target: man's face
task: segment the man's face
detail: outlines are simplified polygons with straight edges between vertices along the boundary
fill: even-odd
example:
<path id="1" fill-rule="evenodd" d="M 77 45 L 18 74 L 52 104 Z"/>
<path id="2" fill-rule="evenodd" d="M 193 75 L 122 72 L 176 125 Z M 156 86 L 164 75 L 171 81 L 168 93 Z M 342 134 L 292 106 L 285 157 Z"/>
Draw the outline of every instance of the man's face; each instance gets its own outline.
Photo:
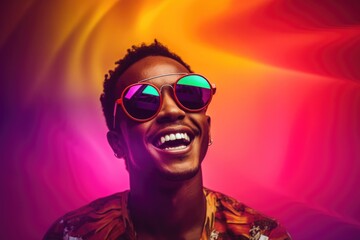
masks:
<path id="1" fill-rule="evenodd" d="M 172 180 L 183 180 L 191 178 L 198 173 L 202 161 L 207 151 L 209 139 L 210 118 L 204 114 L 206 110 L 199 112 L 191 113 L 184 110 L 178 106 L 174 98 L 173 89 L 168 86 L 164 86 L 161 91 L 163 100 L 161 108 L 157 116 L 150 120 L 145 122 L 138 122 L 126 116 L 122 108 L 118 108 L 119 113 L 116 120 L 119 134 L 126 155 L 129 173 L 135 177 L 143 176 L 164 178 Z M 169 73 L 180 73 L 189 72 L 186 68 L 176 61 L 169 58 L 158 56 L 151 56 L 140 60 L 128 68 L 121 76 L 118 82 L 117 89 L 118 96 L 120 96 L 123 89 L 130 84 L 136 83 L 143 79 Z M 172 75 L 170 76 L 160 77 L 145 81 L 153 84 L 159 88 L 164 85 L 173 84 L 182 75 Z M 163 144 L 164 139 L 169 140 L 165 144 Z M 179 140 L 171 141 L 174 137 Z"/>

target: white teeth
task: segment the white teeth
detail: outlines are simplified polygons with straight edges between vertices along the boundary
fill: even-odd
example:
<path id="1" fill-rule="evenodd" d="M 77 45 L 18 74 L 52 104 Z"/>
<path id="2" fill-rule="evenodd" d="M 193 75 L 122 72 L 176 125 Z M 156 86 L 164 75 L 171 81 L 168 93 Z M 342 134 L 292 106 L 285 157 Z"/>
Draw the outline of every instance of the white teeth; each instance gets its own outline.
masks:
<path id="1" fill-rule="evenodd" d="M 176 139 L 175 134 L 170 134 L 170 140 L 175 140 Z"/>
<path id="2" fill-rule="evenodd" d="M 170 133 L 172 134 L 167 134 L 163 136 L 160 137 L 157 143 L 157 146 L 159 146 L 165 143 L 166 142 L 171 141 L 184 139 L 185 141 L 190 142 L 190 137 L 186 134 L 188 133 Z M 165 149 L 181 149 L 186 147 L 185 145 L 181 145 L 176 147 L 170 147 Z"/>
<path id="3" fill-rule="evenodd" d="M 186 148 L 186 146 L 184 145 L 179 145 L 181 146 L 173 147 L 168 147 L 164 149 L 166 150 L 177 150 Z"/>

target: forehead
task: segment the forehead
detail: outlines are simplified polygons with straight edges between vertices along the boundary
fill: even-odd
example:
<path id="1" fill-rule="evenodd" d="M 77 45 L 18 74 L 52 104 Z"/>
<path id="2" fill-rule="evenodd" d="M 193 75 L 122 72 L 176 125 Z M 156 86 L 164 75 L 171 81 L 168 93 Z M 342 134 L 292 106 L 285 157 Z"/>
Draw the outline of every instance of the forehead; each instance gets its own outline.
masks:
<path id="1" fill-rule="evenodd" d="M 150 56 L 142 59 L 136 62 L 129 67 L 120 77 L 117 83 L 117 92 L 120 96 L 122 90 L 127 86 L 140 81 L 141 80 L 155 76 L 171 73 L 180 73 L 189 72 L 183 65 L 176 61 L 170 58 L 161 56 Z M 180 76 L 172 76 L 162 77 L 155 80 L 170 81 L 171 79 L 175 80 Z"/>

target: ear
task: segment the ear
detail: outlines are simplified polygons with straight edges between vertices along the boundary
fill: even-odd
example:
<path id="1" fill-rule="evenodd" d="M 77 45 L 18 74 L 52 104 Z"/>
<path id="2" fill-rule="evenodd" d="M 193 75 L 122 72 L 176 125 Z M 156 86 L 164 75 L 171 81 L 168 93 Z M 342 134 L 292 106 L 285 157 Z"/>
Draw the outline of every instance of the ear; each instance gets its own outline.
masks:
<path id="1" fill-rule="evenodd" d="M 124 144 L 120 134 L 117 132 L 110 130 L 107 134 L 107 139 L 109 144 L 114 152 L 114 155 L 118 158 L 124 158 L 126 154 L 125 150 L 126 148 Z"/>

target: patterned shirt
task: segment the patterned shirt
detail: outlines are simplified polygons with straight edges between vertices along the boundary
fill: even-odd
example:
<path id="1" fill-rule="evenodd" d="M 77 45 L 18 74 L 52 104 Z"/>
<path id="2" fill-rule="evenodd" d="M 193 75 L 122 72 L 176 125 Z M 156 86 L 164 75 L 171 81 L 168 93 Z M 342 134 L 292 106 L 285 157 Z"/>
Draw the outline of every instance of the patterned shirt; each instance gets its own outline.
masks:
<path id="1" fill-rule="evenodd" d="M 58 220 L 47 232 L 44 239 L 57 240 L 93 240 L 97 239 L 120 240 L 136 240 L 136 233 L 128 212 L 127 203 L 129 191 L 125 191 L 102 198 L 98 199 L 83 207 L 67 214 Z M 221 193 L 204 188 L 204 194 L 206 198 L 206 216 L 202 234 L 200 240 L 224 240 L 228 239 L 249 240 L 290 240 L 291 238 L 284 228 L 275 220 L 268 218 L 234 199 Z"/>

